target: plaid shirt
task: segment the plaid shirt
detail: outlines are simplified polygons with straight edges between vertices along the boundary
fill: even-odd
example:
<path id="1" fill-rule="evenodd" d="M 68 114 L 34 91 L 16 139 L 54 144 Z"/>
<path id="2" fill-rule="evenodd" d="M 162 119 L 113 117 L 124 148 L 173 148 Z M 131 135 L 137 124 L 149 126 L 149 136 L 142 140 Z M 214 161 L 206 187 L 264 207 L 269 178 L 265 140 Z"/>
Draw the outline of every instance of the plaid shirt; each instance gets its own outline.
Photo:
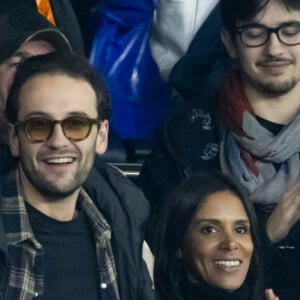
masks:
<path id="1" fill-rule="evenodd" d="M 1 208 L 3 217 L 4 227 L 6 233 L 9 257 L 10 257 L 10 271 L 6 293 L 6 299 L 22 299 L 24 300 L 31 299 L 43 293 L 43 287 L 44 283 L 43 276 L 43 250 L 42 246 L 35 238 L 32 231 L 26 210 L 24 200 L 21 191 L 18 173 L 14 171 L 10 175 L 9 179 L 1 187 L 2 191 Z M 116 268 L 110 241 L 111 235 L 110 227 L 91 199 L 84 190 L 81 190 L 78 200 L 78 203 L 88 218 L 94 233 L 97 259 L 99 272 L 100 276 L 99 289 L 101 293 L 101 300 L 120 300 L 117 283 Z"/>

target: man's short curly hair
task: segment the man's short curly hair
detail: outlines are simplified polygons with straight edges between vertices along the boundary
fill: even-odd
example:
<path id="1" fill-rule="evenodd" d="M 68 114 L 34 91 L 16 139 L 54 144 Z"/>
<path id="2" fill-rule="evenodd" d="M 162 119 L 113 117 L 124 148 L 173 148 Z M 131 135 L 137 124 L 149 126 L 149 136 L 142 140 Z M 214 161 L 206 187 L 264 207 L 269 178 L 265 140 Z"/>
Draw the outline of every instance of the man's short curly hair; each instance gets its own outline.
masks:
<path id="1" fill-rule="evenodd" d="M 236 20 L 250 20 L 256 16 L 271 0 L 220 0 L 221 8 L 221 13 L 223 26 L 230 32 L 233 33 L 236 25 Z M 285 7 L 289 10 L 293 9 L 300 10 L 300 0 L 280 0 Z"/>
<path id="2" fill-rule="evenodd" d="M 111 107 L 108 90 L 104 81 L 94 68 L 89 63 L 86 59 L 75 54 L 69 54 L 67 55 L 56 52 L 50 54 L 31 57 L 27 59 L 18 66 L 13 83 L 8 96 L 6 106 L 6 115 L 8 122 L 13 124 L 17 122 L 19 107 L 19 95 L 22 87 L 25 83 L 27 81 L 35 76 L 46 74 L 61 74 L 69 76 L 73 78 L 84 80 L 90 84 L 96 94 L 97 102 L 98 119 L 100 120 L 110 119 Z"/>

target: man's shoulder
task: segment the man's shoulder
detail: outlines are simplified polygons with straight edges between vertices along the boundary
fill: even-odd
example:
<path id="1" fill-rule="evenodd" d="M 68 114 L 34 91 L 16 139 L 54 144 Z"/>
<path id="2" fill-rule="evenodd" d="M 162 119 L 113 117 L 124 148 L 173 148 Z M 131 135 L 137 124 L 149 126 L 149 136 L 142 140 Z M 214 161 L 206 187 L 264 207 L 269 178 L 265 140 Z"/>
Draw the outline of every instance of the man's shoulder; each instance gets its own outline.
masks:
<path id="1" fill-rule="evenodd" d="M 90 175 L 88 179 L 89 182 L 93 182 L 94 180 L 97 182 L 105 181 L 108 184 L 114 189 L 115 189 L 120 192 L 127 190 L 127 191 L 132 190 L 135 192 L 139 192 L 139 188 L 118 168 L 117 167 L 101 161 L 101 157 L 98 156 L 95 161 L 94 165 L 91 171 Z"/>
<path id="2" fill-rule="evenodd" d="M 84 185 L 84 189 L 87 191 L 91 198 L 102 212 L 109 211 L 118 211 L 123 214 L 125 212 L 134 218 L 141 218 L 141 221 L 148 217 L 149 209 L 149 204 L 140 188 L 139 188 L 117 168 L 105 163 L 101 162 L 101 158 L 97 158 L 91 171 Z"/>

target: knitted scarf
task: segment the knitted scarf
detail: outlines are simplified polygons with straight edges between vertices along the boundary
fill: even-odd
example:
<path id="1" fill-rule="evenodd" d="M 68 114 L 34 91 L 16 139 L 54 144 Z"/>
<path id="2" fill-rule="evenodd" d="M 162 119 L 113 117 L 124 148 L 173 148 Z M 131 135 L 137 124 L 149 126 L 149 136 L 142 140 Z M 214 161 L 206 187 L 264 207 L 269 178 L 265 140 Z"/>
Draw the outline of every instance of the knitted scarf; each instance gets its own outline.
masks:
<path id="1" fill-rule="evenodd" d="M 239 73 L 233 72 L 226 77 L 220 91 L 218 98 L 217 112 L 221 121 L 220 124 L 221 142 L 220 147 L 220 160 L 222 172 L 237 179 L 249 192 L 252 201 L 264 205 L 273 205 L 277 203 L 281 196 L 286 191 L 288 184 L 293 182 L 300 176 L 300 162 L 299 158 L 300 146 L 300 116 L 298 116 L 281 130 L 279 134 L 275 135 L 262 126 L 256 119 L 255 114 L 243 90 Z M 279 167 L 275 168 L 274 163 Z"/>

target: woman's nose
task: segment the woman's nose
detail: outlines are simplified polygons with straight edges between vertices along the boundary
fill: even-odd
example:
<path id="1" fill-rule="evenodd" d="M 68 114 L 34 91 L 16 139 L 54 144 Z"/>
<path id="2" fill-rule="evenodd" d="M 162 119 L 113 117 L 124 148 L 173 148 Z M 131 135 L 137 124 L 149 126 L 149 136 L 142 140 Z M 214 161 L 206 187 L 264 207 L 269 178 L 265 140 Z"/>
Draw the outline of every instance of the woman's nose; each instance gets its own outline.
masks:
<path id="1" fill-rule="evenodd" d="M 225 233 L 220 243 L 220 248 L 223 250 L 231 251 L 237 249 L 238 249 L 238 244 L 236 240 L 236 238 L 233 233 Z"/>

